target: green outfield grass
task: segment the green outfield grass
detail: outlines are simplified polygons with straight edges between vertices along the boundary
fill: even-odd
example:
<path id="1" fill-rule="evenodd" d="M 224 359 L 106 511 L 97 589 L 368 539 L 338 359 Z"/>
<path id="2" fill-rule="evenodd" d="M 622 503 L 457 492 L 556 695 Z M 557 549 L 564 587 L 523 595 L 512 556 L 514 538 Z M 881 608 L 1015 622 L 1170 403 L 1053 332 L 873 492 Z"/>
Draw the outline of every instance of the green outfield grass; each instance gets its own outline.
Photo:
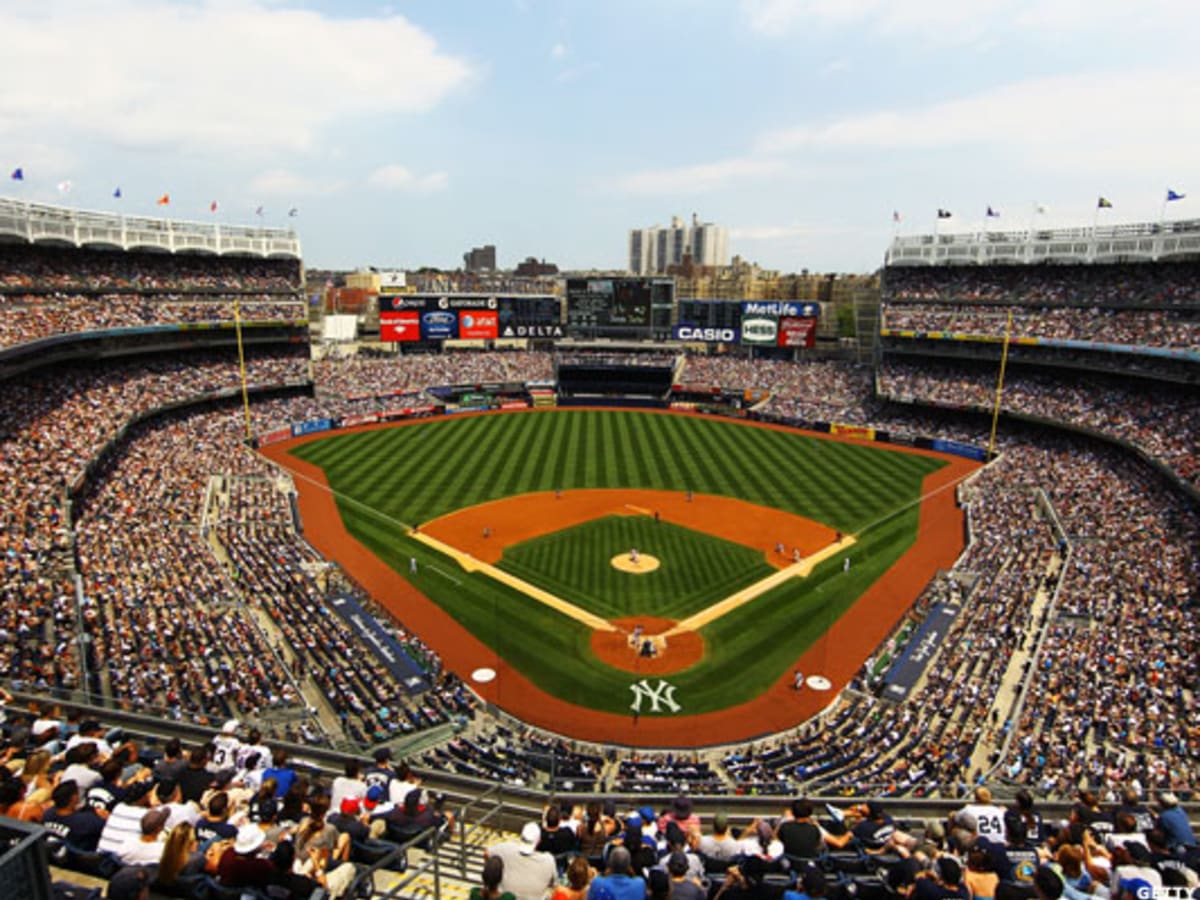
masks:
<path id="1" fill-rule="evenodd" d="M 414 583 L 490 647 L 547 692 L 581 705 L 616 712 L 628 710 L 632 675 L 598 662 L 591 654 L 589 629 L 482 575 L 467 575 L 443 556 L 404 535 L 401 523 L 424 522 L 469 505 L 531 491 L 624 487 L 699 492 L 730 496 L 786 510 L 858 536 L 850 572 L 843 574 L 841 555 L 821 564 L 809 578 L 792 580 L 702 629 L 708 652 L 700 663 L 669 677 L 685 713 L 698 713 L 746 702 L 775 680 L 913 543 L 922 478 L 945 464 L 937 459 L 744 425 L 728 420 L 634 412 L 567 410 L 553 412 L 440 419 L 392 429 L 333 436 L 298 448 L 294 454 L 324 469 L 350 533 L 407 578 L 409 557 L 420 560 Z M 554 567 L 539 567 L 542 577 L 556 578 Z"/>
<path id="2" fill-rule="evenodd" d="M 762 552 L 666 522 L 656 523 L 646 516 L 608 516 L 504 549 L 500 567 L 607 619 L 641 615 L 680 620 L 775 572 L 764 560 Z M 660 560 L 659 569 L 639 575 L 621 571 L 611 566 L 611 558 L 635 548 Z"/>

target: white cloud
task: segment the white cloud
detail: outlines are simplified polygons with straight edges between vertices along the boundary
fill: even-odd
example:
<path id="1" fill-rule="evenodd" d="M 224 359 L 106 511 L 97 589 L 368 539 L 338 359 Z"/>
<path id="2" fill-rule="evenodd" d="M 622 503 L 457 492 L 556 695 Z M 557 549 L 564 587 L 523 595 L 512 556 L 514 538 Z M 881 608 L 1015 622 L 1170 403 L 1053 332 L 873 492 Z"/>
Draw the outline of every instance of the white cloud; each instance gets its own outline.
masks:
<path id="1" fill-rule="evenodd" d="M 725 187 L 740 181 L 764 178 L 781 173 L 786 168 L 782 161 L 775 159 L 744 157 L 664 169 L 639 172 L 619 178 L 616 186 L 627 193 L 650 194 L 665 193 L 680 194 L 705 192 Z"/>
<path id="2" fill-rule="evenodd" d="M 1194 148 L 1200 144 L 1200 118 L 1182 112 L 1200 107 L 1200 74 L 1195 69 L 1074 75 L 1021 81 L 962 98 L 914 108 L 885 110 L 840 118 L 818 125 L 807 124 L 764 134 L 756 143 L 757 152 L 770 155 L 820 150 L 939 150 L 973 145 L 1006 152 L 1031 168 L 1093 170 L 1111 173 L 1130 166 L 1144 172 L 1158 167 L 1165 171 L 1195 171 Z"/>
<path id="3" fill-rule="evenodd" d="M 379 189 L 424 193 L 442 190 L 448 186 L 448 175 L 444 172 L 435 172 L 418 176 L 402 164 L 389 164 L 375 170 L 367 177 L 368 184 Z"/>
<path id="4" fill-rule="evenodd" d="M 561 41 L 553 45 L 550 52 L 551 57 L 557 60 L 560 60 L 566 57 L 568 51 L 566 46 Z"/>
<path id="5" fill-rule="evenodd" d="M 49 0 L 45 3 L 0 2 L 0 33 L 5 34 L 5 51 L 0 57 L 0 80 L 11 88 L 0 93 L 0 142 L 28 132 L 53 136 L 62 143 L 83 140 L 126 147 L 206 153 L 262 154 L 312 149 L 320 137 L 346 116 L 419 113 L 430 109 L 473 74 L 467 63 L 440 50 L 432 36 L 398 15 L 341 19 L 269 0 L 201 0 L 186 4 L 155 0 L 105 0 L 88 5 Z"/>

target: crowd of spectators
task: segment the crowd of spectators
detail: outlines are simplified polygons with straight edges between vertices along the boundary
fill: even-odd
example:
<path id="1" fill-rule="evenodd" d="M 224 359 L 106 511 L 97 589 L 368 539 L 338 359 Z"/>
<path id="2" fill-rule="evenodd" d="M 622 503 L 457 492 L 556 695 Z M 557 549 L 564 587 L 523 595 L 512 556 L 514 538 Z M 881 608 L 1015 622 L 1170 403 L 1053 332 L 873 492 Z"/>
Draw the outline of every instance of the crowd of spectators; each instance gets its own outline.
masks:
<path id="1" fill-rule="evenodd" d="M 241 304 L 240 316 L 243 321 L 301 321 L 308 315 L 299 292 L 300 278 L 297 261 L 107 252 L 38 247 L 0 248 L 0 349 L 60 334 L 167 324 L 234 321 L 236 300 Z"/>
<path id="2" fill-rule="evenodd" d="M 1143 310 L 1039 306 L 1025 306 L 889 302 L 883 305 L 881 326 L 885 329 L 951 333 L 1002 339 L 1008 327 L 1008 314 L 1012 313 L 1011 335 L 1014 339 L 1032 337 L 1145 347 L 1193 350 L 1200 346 L 1200 310 Z"/>
<path id="3" fill-rule="evenodd" d="M 0 347 L 7 347 L 66 333 L 185 323 L 216 322 L 233 322 L 235 318 L 235 300 L 230 294 L 199 298 L 176 295 L 141 297 L 125 295 L 39 295 L 0 295 Z M 267 295 L 256 295 L 249 297 L 239 297 L 241 322 L 284 321 L 303 320 L 307 314 L 301 302 L 282 302 Z"/>
<path id="4" fill-rule="evenodd" d="M 884 272 L 883 295 L 885 302 L 914 300 L 959 303 L 965 301 L 986 301 L 1036 305 L 1077 304 L 1086 305 L 1195 307 L 1200 304 L 1200 264 L 1193 262 L 1157 263 L 1053 265 L 891 267 Z"/>
<path id="5" fill-rule="evenodd" d="M 763 414 L 810 422 L 863 422 L 873 392 L 871 372 L 866 368 L 839 361 L 822 361 L 802 365 L 782 360 L 755 360 L 722 356 L 691 356 L 680 378 L 686 385 L 769 390 L 770 396 L 760 410 Z"/>
<path id="6" fill-rule="evenodd" d="M 1192 391 L 1095 376 L 1040 373 L 1010 370 L 1006 376 L 1002 400 L 1002 409 L 1090 428 L 1130 442 L 1177 473 L 1184 479 L 1200 487 L 1200 398 Z M 992 409 L 996 384 L 995 370 L 946 364 L 900 362 L 889 359 L 879 369 L 879 387 L 885 397 L 957 408 Z"/>
<path id="7" fill-rule="evenodd" d="M 39 291 L 124 293 L 138 291 L 171 293 L 192 292 L 251 292 L 292 293 L 300 287 L 301 275 L 298 260 L 106 251 L 19 245 L 0 246 L 0 293 Z"/>
<path id="8" fill-rule="evenodd" d="M 538 351 L 522 352 L 497 351 L 399 355 L 383 358 L 360 355 L 345 357 L 328 357 L 314 362 L 314 376 L 318 391 L 323 395 L 350 397 L 391 394 L 418 393 L 428 387 L 452 385 L 472 385 L 486 382 L 521 383 L 533 380 L 549 380 L 554 378 L 554 359 L 552 354 Z"/>

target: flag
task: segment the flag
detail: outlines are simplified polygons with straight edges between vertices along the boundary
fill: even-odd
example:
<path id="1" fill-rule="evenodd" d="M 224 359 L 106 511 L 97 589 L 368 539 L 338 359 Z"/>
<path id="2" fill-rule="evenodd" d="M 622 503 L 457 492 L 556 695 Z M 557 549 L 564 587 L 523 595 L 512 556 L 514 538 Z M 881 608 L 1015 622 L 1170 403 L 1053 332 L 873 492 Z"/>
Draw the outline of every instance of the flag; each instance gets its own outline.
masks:
<path id="1" fill-rule="evenodd" d="M 1035 214 L 1045 214 L 1049 213 L 1049 207 L 1045 205 L 1041 204 L 1035 204 Z"/>
<path id="2" fill-rule="evenodd" d="M 1109 200 L 1102 196 L 1098 200 L 1098 209 L 1113 208 L 1113 204 Z"/>
<path id="3" fill-rule="evenodd" d="M 11 174 L 11 179 L 14 180 L 20 181 L 24 180 L 23 168 L 17 167 Z"/>
<path id="4" fill-rule="evenodd" d="M 57 189 L 60 193 L 64 194 L 70 192 L 72 188 L 72 183 L 68 180 L 66 181 L 62 181 L 57 184 Z"/>
<path id="5" fill-rule="evenodd" d="M 291 217 L 295 217 L 298 213 L 298 208 L 294 207 L 289 209 L 288 216 Z"/>
<path id="6" fill-rule="evenodd" d="M 1171 202 L 1181 200 L 1185 198 L 1186 194 L 1177 192 L 1171 189 L 1167 189 L 1166 202 Z"/>
<path id="7" fill-rule="evenodd" d="M 170 201 L 169 193 L 164 193 L 156 202 L 159 206 L 169 205 Z"/>
<path id="8" fill-rule="evenodd" d="M 994 209 L 989 205 L 986 211 L 986 217 L 991 218 L 1000 217 L 1000 213 Z"/>
<path id="9" fill-rule="evenodd" d="M 113 197 L 119 199 L 122 197 L 122 192 L 120 186 L 117 186 L 114 190 L 112 194 Z"/>
<path id="10" fill-rule="evenodd" d="M 210 212 L 215 213 L 218 208 L 218 204 L 215 200 L 210 203 Z"/>
<path id="11" fill-rule="evenodd" d="M 893 215 L 892 218 L 894 223 L 898 223 L 901 222 L 901 214 L 897 211 L 893 211 Z"/>
<path id="12" fill-rule="evenodd" d="M 952 217 L 952 213 L 948 210 L 939 208 L 937 211 L 937 219 L 948 219 Z"/>

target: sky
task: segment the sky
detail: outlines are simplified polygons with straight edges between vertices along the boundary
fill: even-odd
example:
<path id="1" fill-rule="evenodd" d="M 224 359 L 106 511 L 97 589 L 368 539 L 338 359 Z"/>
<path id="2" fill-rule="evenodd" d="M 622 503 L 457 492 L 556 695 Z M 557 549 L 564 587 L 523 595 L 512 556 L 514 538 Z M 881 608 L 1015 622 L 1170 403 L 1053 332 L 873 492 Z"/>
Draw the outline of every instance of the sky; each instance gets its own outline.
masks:
<path id="1" fill-rule="evenodd" d="M 1000 214 L 990 229 L 1157 220 L 1168 188 L 1187 195 L 1164 209 L 1169 218 L 1200 217 L 1200 3 L 1190 0 L 397 0 L 389 4 L 339 0 L 0 0 L 0 166 L 6 197 L 142 215 L 292 227 L 300 234 L 306 266 L 323 268 L 457 266 L 470 246 L 495 243 L 502 268 L 534 255 L 570 269 L 625 267 L 628 231 L 695 214 L 730 229 L 730 252 L 782 271 L 865 272 L 878 268 L 893 234 L 929 233 L 939 207 L 954 213 L 942 230 L 981 230 L 988 205 Z"/>

